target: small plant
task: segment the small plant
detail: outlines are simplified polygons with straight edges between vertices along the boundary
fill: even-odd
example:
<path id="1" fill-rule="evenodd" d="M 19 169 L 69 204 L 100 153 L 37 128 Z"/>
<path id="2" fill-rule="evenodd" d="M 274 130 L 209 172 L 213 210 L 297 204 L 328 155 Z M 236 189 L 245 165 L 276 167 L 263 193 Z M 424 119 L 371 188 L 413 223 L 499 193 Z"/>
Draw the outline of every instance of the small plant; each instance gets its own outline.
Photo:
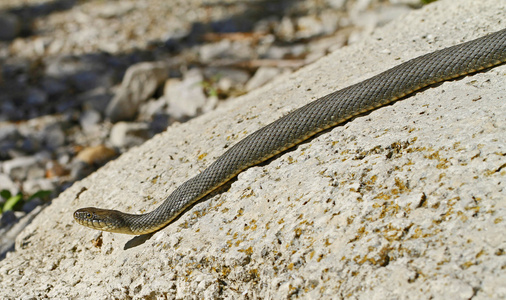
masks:
<path id="1" fill-rule="evenodd" d="M 218 99 L 220 92 L 218 86 L 217 88 L 217 83 L 221 77 L 222 76 L 218 74 L 213 76 L 208 80 L 203 81 L 199 84 L 201 85 L 203 89 L 205 94 L 212 97 L 217 97 Z"/>
<path id="2" fill-rule="evenodd" d="M 0 191 L 0 196 L 6 201 L 0 204 L 0 213 L 2 213 L 11 210 L 20 210 L 24 204 L 35 198 L 39 198 L 45 200 L 51 195 L 51 191 L 47 190 L 41 190 L 33 194 L 25 199 L 21 193 L 15 194 L 17 195 L 12 195 L 10 191 L 5 189 Z"/>

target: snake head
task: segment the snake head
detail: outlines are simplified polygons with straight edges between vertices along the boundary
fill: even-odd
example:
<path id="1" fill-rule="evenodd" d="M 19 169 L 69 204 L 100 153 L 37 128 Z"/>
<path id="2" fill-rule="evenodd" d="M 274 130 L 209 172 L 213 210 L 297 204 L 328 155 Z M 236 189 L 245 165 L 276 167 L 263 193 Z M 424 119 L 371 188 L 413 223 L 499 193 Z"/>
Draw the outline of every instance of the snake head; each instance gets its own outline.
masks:
<path id="1" fill-rule="evenodd" d="M 76 210 L 73 215 L 75 220 L 80 224 L 87 227 L 94 229 L 105 231 L 121 233 L 129 233 L 125 226 L 123 215 L 121 212 L 114 210 L 101 209 L 92 207 L 87 207 Z"/>

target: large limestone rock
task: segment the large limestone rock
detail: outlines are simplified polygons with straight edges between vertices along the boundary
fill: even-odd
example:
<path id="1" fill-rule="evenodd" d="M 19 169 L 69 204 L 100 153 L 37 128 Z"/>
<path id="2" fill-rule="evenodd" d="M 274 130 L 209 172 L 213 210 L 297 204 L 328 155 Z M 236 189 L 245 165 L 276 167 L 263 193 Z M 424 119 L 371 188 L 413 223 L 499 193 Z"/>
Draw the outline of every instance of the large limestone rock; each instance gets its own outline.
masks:
<path id="1" fill-rule="evenodd" d="M 133 212 L 146 212 L 157 206 L 177 186 L 202 170 L 230 146 L 248 134 L 311 100 L 369 77 L 413 57 L 478 37 L 503 28 L 506 2 L 493 0 L 475 1 L 437 1 L 374 32 L 368 40 L 340 50 L 289 76 L 282 78 L 229 104 L 182 125 L 176 125 L 126 154 L 70 188 L 41 213 L 17 240 L 16 251 L 0 262 L 0 290 L 6 298 L 175 298 L 278 299 L 289 298 L 434 299 L 504 298 L 506 277 L 506 157 L 506 66 L 439 85 L 326 132 L 267 163 L 242 172 L 229 187 L 192 208 L 168 227 L 144 239 L 90 230 L 75 223 L 71 213 L 77 208 L 91 205 Z"/>

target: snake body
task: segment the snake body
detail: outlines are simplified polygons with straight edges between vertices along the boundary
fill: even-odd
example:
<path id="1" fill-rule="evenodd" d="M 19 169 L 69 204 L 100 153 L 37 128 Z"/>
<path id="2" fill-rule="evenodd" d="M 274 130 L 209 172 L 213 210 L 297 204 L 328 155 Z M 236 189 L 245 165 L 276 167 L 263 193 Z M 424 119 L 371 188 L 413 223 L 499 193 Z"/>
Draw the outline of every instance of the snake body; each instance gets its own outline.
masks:
<path id="1" fill-rule="evenodd" d="M 186 209 L 211 192 L 224 184 L 246 168 L 260 163 L 324 130 L 342 123 L 358 115 L 387 104 L 432 84 L 473 73 L 506 62 L 506 28 L 475 40 L 437 51 L 412 59 L 364 81 L 324 96 L 300 108 L 262 128 L 243 139 L 223 154 L 204 171 L 180 185 L 159 207 L 149 213 L 137 215 L 124 213 L 119 211 L 94 208 L 83 208 L 76 211 L 73 216 L 79 224 L 99 230 L 138 235 L 154 232 L 167 225 Z"/>

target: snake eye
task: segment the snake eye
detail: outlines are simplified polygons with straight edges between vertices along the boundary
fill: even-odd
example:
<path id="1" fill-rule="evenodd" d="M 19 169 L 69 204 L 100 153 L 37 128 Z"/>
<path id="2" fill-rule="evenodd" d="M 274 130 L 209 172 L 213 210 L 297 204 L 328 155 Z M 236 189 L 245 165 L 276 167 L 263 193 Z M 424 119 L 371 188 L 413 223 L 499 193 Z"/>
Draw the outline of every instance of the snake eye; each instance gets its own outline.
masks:
<path id="1" fill-rule="evenodd" d="M 86 217 L 87 219 L 91 219 L 92 218 L 92 214 L 88 212 L 87 214 L 86 212 Z"/>

